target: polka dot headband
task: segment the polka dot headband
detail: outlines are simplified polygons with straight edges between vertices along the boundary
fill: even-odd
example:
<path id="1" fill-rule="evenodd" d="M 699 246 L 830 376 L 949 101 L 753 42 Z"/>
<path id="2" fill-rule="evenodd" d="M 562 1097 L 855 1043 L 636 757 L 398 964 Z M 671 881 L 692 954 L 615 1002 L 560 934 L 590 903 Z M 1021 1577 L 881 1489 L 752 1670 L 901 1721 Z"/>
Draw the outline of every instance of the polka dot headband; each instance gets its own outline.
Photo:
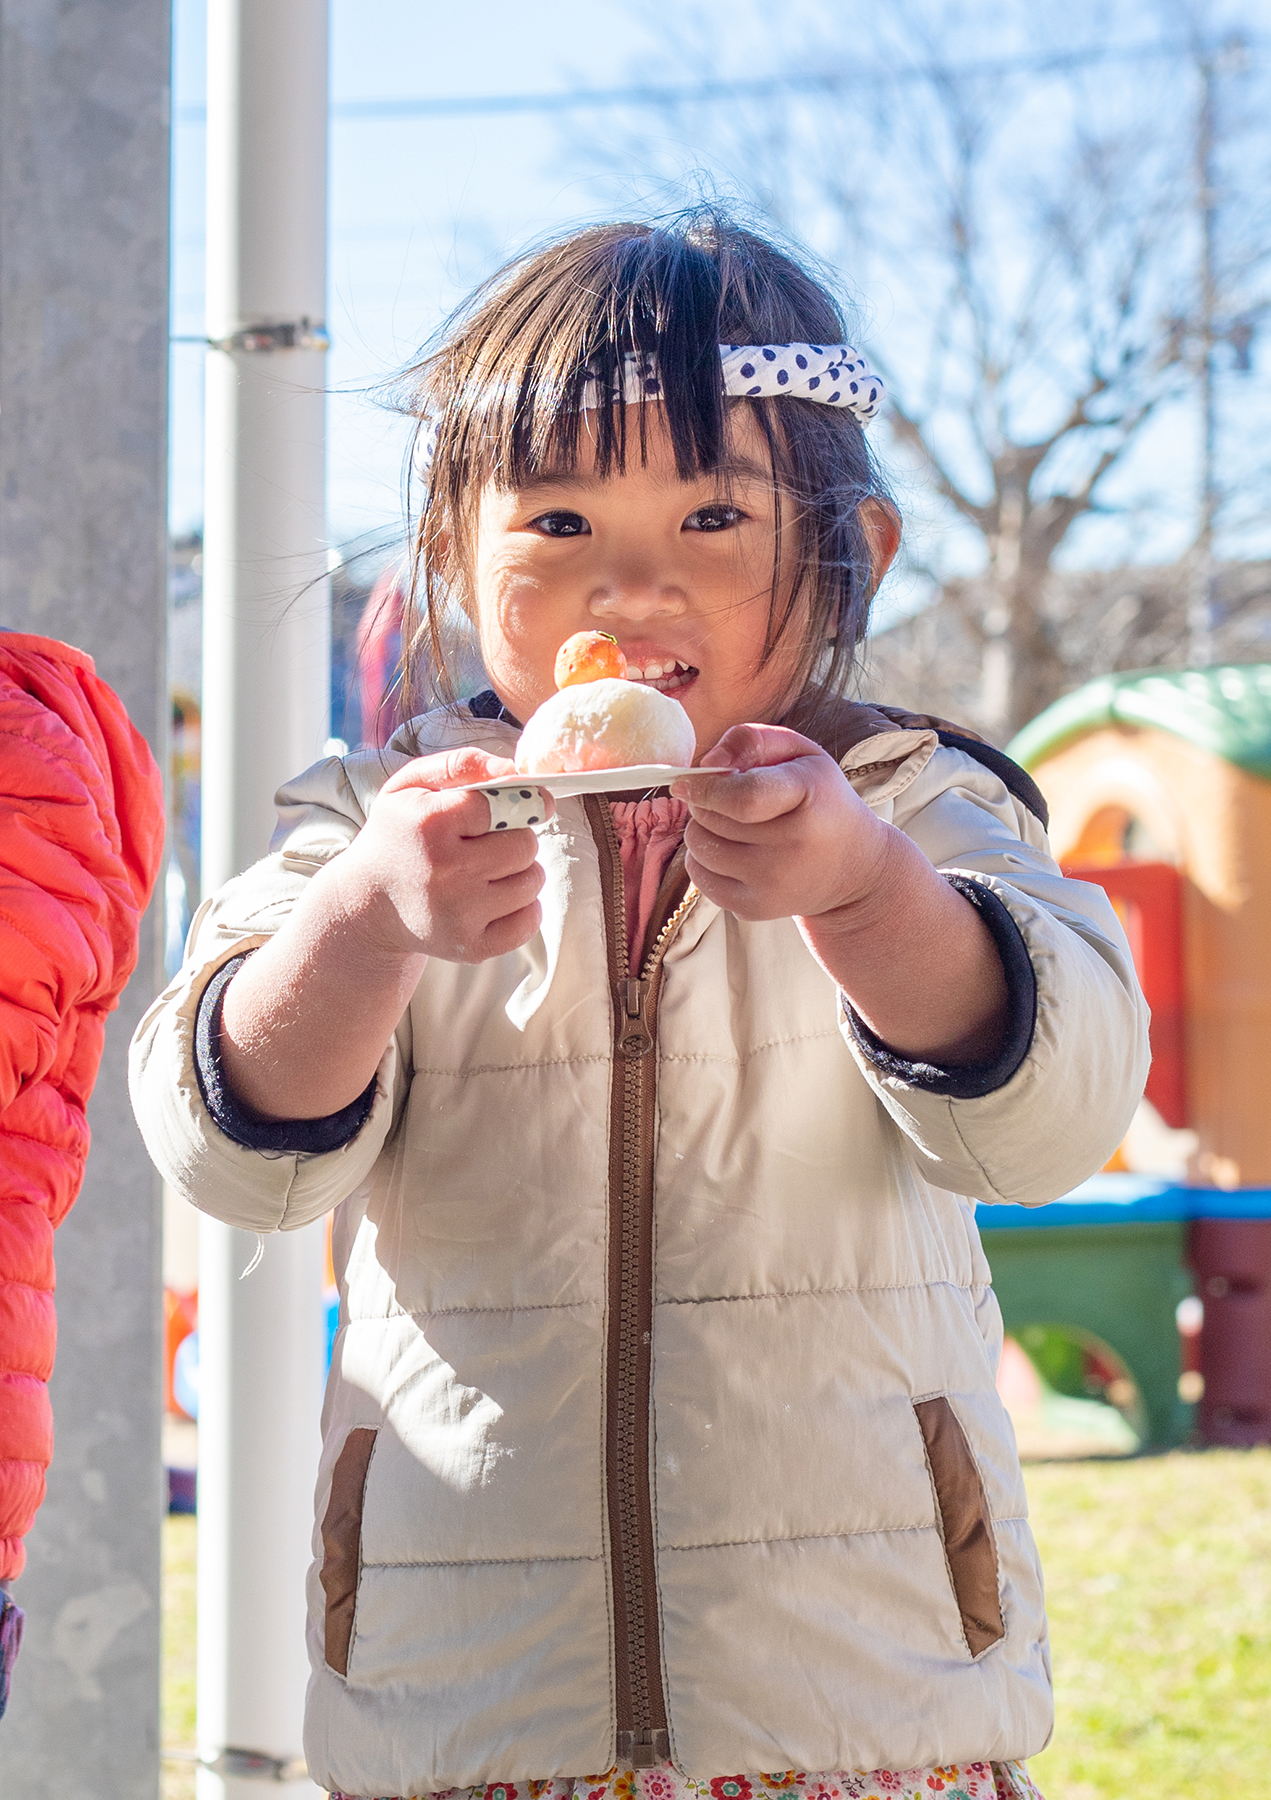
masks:
<path id="1" fill-rule="evenodd" d="M 719 345 L 725 394 L 740 398 L 792 396 L 851 411 L 863 428 L 877 415 L 885 395 L 885 384 L 850 345 L 787 344 L 758 346 Z M 662 388 L 653 353 L 625 352 L 621 364 L 622 399 L 628 404 L 660 397 Z M 425 479 L 435 453 L 440 421 L 426 420 L 420 434 L 415 455 L 416 471 Z M 601 380 L 590 372 L 579 402 L 583 410 L 597 407 L 604 399 Z M 616 378 L 608 398 L 617 398 Z"/>
<path id="2" fill-rule="evenodd" d="M 844 345 L 823 346 L 804 343 L 759 346 L 719 345 L 725 394 L 745 398 L 791 396 L 850 410 L 864 427 L 879 411 L 885 392 L 884 384 L 852 347 Z M 661 387 L 654 355 L 628 351 L 622 358 L 622 397 L 627 403 L 660 397 Z M 600 403 L 600 383 L 593 377 L 584 387 L 582 407 L 594 407 Z"/>

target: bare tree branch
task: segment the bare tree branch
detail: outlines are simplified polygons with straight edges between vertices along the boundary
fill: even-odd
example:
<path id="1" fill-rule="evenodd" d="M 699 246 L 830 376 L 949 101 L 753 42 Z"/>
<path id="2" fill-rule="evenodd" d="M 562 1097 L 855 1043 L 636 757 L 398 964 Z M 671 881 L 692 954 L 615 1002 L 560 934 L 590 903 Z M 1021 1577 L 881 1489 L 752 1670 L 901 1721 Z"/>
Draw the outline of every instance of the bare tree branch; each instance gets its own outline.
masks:
<path id="1" fill-rule="evenodd" d="M 1093 600 L 1087 623 L 1056 600 L 1055 559 L 1079 521 L 1150 503 L 1116 488 L 1146 430 L 1192 379 L 1194 193 L 1185 125 L 1193 105 L 1194 70 L 1167 46 L 1211 29 L 1193 0 L 1151 0 L 1073 0 L 1062 11 L 1002 0 L 992 30 L 1035 68 L 986 75 L 968 44 L 984 13 L 943 0 L 901 0 L 849 30 L 836 0 L 772 9 L 742 0 L 731 21 L 769 70 L 870 66 L 847 97 L 751 99 L 721 112 L 668 104 L 655 142 L 637 119 L 596 148 L 595 162 L 675 183 L 704 146 L 723 183 L 738 187 L 782 230 L 809 240 L 855 291 L 887 302 L 886 355 L 863 339 L 889 386 L 891 438 L 922 472 L 936 510 L 981 543 L 985 572 L 972 583 L 946 579 L 934 607 L 981 660 L 979 692 L 968 709 L 981 727 L 1005 739 L 1038 707 L 1099 665 L 1171 643 L 1176 607 L 1163 588 Z M 1254 322 L 1271 299 L 1270 105 L 1246 105 L 1241 156 L 1225 158 L 1223 306 Z M 689 1 L 664 28 L 676 75 L 719 76 L 720 41 L 708 0 Z M 1143 40 L 1142 67 L 1111 66 L 1072 53 L 1115 38 L 1120 29 Z M 915 643 L 936 644 L 944 628 L 935 620 L 905 626 Z M 1144 7 L 1158 6 L 1159 40 L 1143 39 Z"/>

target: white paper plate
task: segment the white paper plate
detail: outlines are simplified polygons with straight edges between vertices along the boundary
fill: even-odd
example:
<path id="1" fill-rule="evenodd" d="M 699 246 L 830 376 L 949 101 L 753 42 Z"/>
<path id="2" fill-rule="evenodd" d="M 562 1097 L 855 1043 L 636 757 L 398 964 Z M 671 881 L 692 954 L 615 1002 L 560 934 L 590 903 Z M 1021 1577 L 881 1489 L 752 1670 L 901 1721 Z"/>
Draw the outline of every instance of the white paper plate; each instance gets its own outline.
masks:
<path id="1" fill-rule="evenodd" d="M 500 778 L 496 781 L 467 784 L 466 791 L 477 791 L 489 794 L 500 793 L 545 791 L 560 799 L 595 793 L 617 792 L 661 787 L 680 777 L 732 773 L 727 769 L 680 767 L 663 765 L 642 765 L 593 771 Z"/>

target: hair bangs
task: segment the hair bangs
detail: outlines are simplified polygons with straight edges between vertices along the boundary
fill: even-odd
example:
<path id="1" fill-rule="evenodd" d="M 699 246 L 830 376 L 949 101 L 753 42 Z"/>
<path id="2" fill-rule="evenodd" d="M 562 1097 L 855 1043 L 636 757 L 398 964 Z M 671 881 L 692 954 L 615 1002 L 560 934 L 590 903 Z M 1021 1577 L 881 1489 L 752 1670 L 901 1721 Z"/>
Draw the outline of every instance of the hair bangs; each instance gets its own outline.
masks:
<path id="1" fill-rule="evenodd" d="M 501 275 L 477 295 L 465 328 L 437 357 L 419 366 L 420 386 L 441 426 L 435 462 L 458 464 L 467 476 L 512 489 L 553 470 L 571 473 L 578 467 L 584 433 L 599 476 L 624 472 L 629 454 L 647 457 L 647 416 L 638 415 L 634 447 L 622 394 L 622 359 L 631 352 L 655 359 L 663 410 L 679 476 L 685 480 L 719 469 L 725 456 L 725 409 L 717 359 L 722 301 L 718 261 L 673 231 L 632 224 L 595 228 Z M 602 402 L 582 410 L 584 391 L 591 388 Z"/>

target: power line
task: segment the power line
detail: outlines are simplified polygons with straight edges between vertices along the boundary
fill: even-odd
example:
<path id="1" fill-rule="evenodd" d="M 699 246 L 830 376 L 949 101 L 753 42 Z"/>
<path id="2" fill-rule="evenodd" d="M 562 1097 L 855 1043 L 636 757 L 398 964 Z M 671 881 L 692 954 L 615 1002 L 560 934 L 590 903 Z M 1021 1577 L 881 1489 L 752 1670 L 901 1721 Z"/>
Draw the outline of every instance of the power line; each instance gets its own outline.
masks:
<path id="1" fill-rule="evenodd" d="M 336 101 L 330 107 L 331 119 L 346 121 L 385 121 L 532 114 L 552 114 L 626 106 L 659 108 L 804 94 L 813 96 L 843 93 L 863 83 L 993 79 L 1017 73 L 1056 74 L 1100 62 L 1144 61 L 1196 55 L 1196 46 L 1184 42 L 1155 42 L 1116 46 L 1093 46 L 1078 50 L 995 59 L 959 65 L 928 65 L 898 70 L 879 65 L 855 67 L 842 73 L 796 73 L 746 80 L 719 80 L 679 86 L 632 85 L 612 88 L 524 94 L 409 97 Z M 178 124 L 205 123 L 205 107 L 181 107 L 175 112 Z"/>

